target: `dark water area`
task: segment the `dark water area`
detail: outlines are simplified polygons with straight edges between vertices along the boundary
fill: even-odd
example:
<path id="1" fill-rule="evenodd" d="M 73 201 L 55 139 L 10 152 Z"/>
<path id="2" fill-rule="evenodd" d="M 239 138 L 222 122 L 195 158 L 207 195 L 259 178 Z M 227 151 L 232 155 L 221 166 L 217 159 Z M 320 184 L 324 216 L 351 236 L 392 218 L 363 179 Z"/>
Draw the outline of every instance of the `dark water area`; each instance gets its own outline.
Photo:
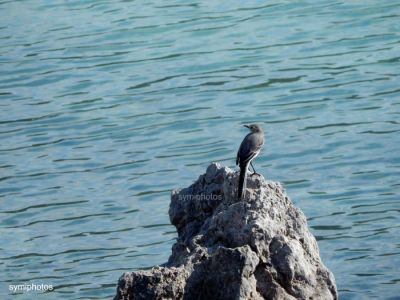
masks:
<path id="1" fill-rule="evenodd" d="M 113 297 L 118 277 L 125 271 L 147 268 L 166 261 L 177 235 L 167 216 L 171 189 L 188 186 L 214 160 L 234 168 L 236 151 L 246 131 L 241 124 L 257 122 L 265 129 L 266 145 L 253 164 L 266 178 L 282 182 L 293 201 L 306 215 L 313 234 L 317 237 L 323 261 L 335 275 L 341 299 L 400 299 L 400 265 L 400 155 L 400 3 L 396 1 L 246 1 L 242 3 L 231 1 L 0 1 L 0 275 L 0 298 L 95 299 Z M 9 284 L 38 283 L 53 284 L 54 291 L 43 294 L 10 292 Z"/>

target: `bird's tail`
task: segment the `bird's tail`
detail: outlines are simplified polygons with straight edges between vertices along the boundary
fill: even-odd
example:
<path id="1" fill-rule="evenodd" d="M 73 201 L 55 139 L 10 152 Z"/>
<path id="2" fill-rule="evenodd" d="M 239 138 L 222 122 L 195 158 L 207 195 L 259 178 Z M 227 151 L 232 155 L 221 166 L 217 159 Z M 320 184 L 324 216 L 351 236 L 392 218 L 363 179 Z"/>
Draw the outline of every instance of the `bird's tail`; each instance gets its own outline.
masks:
<path id="1" fill-rule="evenodd" d="M 239 200 L 244 198 L 246 189 L 247 173 L 247 165 L 240 167 L 240 172 L 238 188 L 238 198 Z"/>

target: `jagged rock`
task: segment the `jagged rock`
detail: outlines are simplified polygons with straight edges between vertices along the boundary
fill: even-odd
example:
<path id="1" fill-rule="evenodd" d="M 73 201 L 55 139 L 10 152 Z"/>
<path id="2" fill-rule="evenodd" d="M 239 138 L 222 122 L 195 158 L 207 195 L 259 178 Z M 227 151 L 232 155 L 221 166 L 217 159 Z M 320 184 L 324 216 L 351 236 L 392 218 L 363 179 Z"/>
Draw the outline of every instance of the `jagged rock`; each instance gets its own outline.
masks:
<path id="1" fill-rule="evenodd" d="M 167 263 L 148 271 L 129 272 L 122 275 L 118 282 L 117 293 L 114 299 L 337 299 L 337 291 L 333 275 L 323 264 L 320 258 L 317 242 L 308 229 L 304 214 L 292 204 L 280 184 L 266 180 L 260 175 L 248 176 L 246 196 L 244 200 L 237 200 L 237 183 L 239 174 L 226 167 L 222 167 L 217 163 L 213 163 L 207 169 L 190 187 L 172 192 L 169 212 L 171 223 L 177 227 L 178 238 L 172 249 L 172 253 Z"/>

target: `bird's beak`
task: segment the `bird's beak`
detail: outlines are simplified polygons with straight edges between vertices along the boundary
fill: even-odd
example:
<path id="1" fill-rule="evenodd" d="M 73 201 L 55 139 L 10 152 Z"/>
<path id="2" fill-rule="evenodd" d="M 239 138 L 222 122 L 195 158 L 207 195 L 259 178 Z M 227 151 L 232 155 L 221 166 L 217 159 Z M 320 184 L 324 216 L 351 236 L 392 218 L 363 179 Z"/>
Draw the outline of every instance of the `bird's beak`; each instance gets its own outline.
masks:
<path id="1" fill-rule="evenodd" d="M 249 125 L 243 125 L 244 127 L 249 128 L 250 128 Z"/>

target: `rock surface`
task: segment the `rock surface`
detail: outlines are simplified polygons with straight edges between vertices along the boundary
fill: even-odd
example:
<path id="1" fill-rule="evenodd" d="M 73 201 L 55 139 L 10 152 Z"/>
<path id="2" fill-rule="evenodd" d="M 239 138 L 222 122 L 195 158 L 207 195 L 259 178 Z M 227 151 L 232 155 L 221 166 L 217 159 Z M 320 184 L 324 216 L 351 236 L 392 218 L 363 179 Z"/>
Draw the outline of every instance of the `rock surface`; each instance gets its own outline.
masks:
<path id="1" fill-rule="evenodd" d="M 177 227 L 178 238 L 172 249 L 172 254 L 167 263 L 148 271 L 128 272 L 123 274 L 119 280 L 115 299 L 337 299 L 337 291 L 333 275 L 323 264 L 320 258 L 317 242 L 308 229 L 304 214 L 292 204 L 280 184 L 266 180 L 260 175 L 248 176 L 246 196 L 241 202 L 236 198 L 239 173 L 213 162 L 191 187 L 172 192 L 169 212 L 171 223 Z"/>

